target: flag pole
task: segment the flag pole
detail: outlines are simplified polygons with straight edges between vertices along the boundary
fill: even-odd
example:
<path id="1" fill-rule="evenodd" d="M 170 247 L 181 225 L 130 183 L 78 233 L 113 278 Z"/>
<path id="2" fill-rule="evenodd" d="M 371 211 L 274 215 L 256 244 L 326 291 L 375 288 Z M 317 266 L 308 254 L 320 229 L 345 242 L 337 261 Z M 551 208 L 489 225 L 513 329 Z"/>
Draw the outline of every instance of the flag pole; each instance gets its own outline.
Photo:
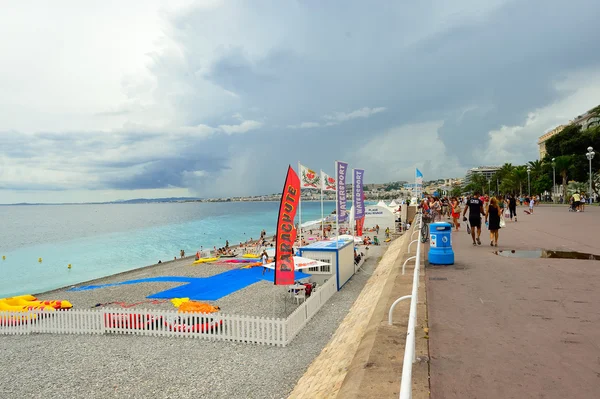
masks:
<path id="1" fill-rule="evenodd" d="M 339 202 L 338 198 L 339 192 L 338 192 L 340 188 L 339 189 L 338 172 L 338 161 L 335 161 L 335 167 L 334 171 L 336 180 L 336 248 L 338 248 L 339 238 L 339 211 L 340 213 L 339 206 Z"/>
<path id="2" fill-rule="evenodd" d="M 356 203 L 355 199 L 356 191 L 356 186 L 355 188 L 356 182 L 354 176 L 355 172 L 355 168 L 353 168 L 352 171 L 352 219 L 352 223 L 350 223 L 350 228 L 352 232 L 353 240 L 352 244 L 354 249 L 354 241 L 355 235 L 354 228 L 356 224 L 356 217 L 355 219 L 356 211 L 355 205 Z"/>
<path id="3" fill-rule="evenodd" d="M 324 239 L 324 215 L 323 196 L 323 187 L 324 183 L 323 172 L 321 169 L 320 173 L 321 181 L 321 227 L 321 233 Z"/>
<path id="4" fill-rule="evenodd" d="M 302 180 L 300 186 L 299 207 L 299 235 L 300 239 L 298 248 L 301 248 L 303 243 L 302 238 L 302 209 L 301 205 L 302 201 Z M 298 174 L 301 176 L 302 173 L 300 161 L 298 161 Z"/>
<path id="5" fill-rule="evenodd" d="M 420 190 L 417 183 L 417 170 L 415 167 L 415 190 L 417 201 L 418 204 L 420 201 Z"/>

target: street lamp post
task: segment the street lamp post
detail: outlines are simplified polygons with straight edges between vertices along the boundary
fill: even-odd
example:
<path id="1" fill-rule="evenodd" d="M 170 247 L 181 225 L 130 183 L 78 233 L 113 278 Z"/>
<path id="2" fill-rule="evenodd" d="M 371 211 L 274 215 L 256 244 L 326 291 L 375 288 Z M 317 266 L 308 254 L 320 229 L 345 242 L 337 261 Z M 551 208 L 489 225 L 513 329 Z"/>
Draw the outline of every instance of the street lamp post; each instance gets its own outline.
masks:
<path id="1" fill-rule="evenodd" d="M 556 196 L 556 191 L 555 174 L 555 158 L 552 158 L 553 176 L 553 189 L 552 198 L 554 203 L 556 203 L 555 194 Z"/>
<path id="2" fill-rule="evenodd" d="M 586 156 L 589 161 L 589 196 L 590 202 L 591 204 L 592 192 L 592 159 L 594 158 L 595 152 L 594 152 L 592 147 L 591 146 L 587 148 L 587 151 Z"/>
<path id="3" fill-rule="evenodd" d="M 528 195 L 531 196 L 530 178 L 531 167 L 529 166 L 527 167 L 528 181 Z"/>
<path id="4" fill-rule="evenodd" d="M 496 180 L 497 186 L 496 195 L 499 196 L 499 181 L 497 176 L 496 175 Z"/>

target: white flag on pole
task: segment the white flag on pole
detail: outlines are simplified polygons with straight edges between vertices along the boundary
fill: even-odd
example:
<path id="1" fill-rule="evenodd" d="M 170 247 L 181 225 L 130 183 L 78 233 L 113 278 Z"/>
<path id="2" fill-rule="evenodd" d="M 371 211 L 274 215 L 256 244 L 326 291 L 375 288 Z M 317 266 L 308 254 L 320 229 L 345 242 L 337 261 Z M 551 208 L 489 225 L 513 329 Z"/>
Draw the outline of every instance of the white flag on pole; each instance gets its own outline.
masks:
<path id="1" fill-rule="evenodd" d="M 300 174 L 301 188 L 308 189 L 316 189 L 320 188 L 320 177 L 315 171 L 310 169 L 306 167 L 299 163 Z"/>
<path id="2" fill-rule="evenodd" d="M 336 190 L 336 182 L 335 178 L 332 177 L 321 171 L 321 187 L 323 191 L 335 192 Z"/>

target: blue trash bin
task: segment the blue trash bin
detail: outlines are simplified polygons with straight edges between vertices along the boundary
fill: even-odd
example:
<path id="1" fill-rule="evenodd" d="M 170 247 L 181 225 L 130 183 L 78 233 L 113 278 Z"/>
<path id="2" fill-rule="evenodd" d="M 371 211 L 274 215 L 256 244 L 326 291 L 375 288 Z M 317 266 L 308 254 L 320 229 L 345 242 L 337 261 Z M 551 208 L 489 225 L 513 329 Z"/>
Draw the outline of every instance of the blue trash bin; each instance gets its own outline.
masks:
<path id="1" fill-rule="evenodd" d="M 442 222 L 438 222 L 429 224 L 430 234 L 430 246 L 428 256 L 429 263 L 435 265 L 450 265 L 454 264 L 454 253 L 452 247 L 452 241 L 451 237 L 452 231 L 452 226 L 450 223 Z"/>

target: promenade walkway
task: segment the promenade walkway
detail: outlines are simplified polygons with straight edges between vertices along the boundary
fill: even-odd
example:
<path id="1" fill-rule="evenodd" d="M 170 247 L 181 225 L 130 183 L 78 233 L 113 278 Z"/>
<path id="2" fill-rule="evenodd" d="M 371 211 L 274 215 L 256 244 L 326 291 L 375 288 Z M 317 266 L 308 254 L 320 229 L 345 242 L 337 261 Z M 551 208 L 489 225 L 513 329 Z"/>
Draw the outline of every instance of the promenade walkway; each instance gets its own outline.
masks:
<path id="1" fill-rule="evenodd" d="M 450 267 L 427 267 L 426 273 L 429 331 L 431 397 L 435 399 L 448 398 L 600 398 L 600 261 L 588 260 L 507 258 L 493 254 L 496 249 L 489 246 L 488 231 L 484 228 L 482 235 L 482 246 L 474 247 L 465 231 L 452 234 L 457 263 Z M 518 209 L 519 222 L 509 222 L 500 232 L 499 250 L 552 249 L 600 254 L 600 207 L 589 207 L 582 213 L 568 212 L 566 207 L 537 206 L 533 215 L 525 215 L 522 207 Z"/>

